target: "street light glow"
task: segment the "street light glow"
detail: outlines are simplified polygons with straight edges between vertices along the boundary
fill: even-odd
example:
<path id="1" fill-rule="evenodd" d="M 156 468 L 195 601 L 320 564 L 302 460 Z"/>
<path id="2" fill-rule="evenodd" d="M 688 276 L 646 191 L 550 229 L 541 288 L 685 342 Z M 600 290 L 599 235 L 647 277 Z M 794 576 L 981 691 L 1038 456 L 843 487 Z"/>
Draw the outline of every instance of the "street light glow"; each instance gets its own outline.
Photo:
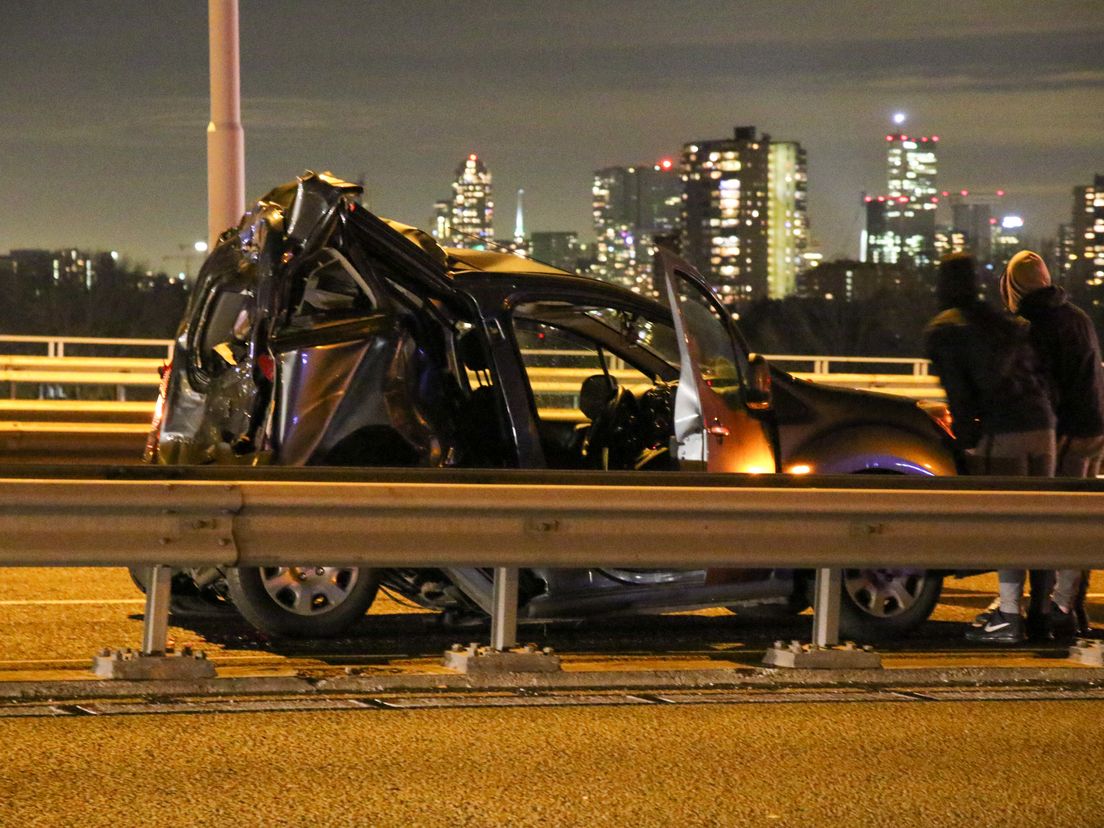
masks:
<path id="1" fill-rule="evenodd" d="M 195 252 L 204 253 L 208 251 L 208 246 L 207 242 L 203 241 L 195 241 L 194 245 Z"/>
<path id="2" fill-rule="evenodd" d="M 900 125 L 904 123 L 907 117 L 904 112 L 896 112 L 893 116 L 893 121 L 896 125 Z"/>

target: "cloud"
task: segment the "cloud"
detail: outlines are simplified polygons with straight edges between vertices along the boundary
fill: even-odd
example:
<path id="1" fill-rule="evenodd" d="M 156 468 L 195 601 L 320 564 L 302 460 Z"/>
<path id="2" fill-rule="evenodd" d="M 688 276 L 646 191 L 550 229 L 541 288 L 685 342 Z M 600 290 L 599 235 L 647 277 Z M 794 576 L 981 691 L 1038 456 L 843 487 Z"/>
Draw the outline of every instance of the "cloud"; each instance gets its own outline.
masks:
<path id="1" fill-rule="evenodd" d="M 945 75 L 934 74 L 881 76 L 868 80 L 866 84 L 868 88 L 901 91 L 921 90 L 928 93 L 938 91 L 958 91 L 990 92 L 994 91 L 1025 92 L 1054 90 L 1065 91 L 1104 87 L 1104 70 L 1085 69 L 1070 71 L 1055 71 L 1036 74 L 1027 79 L 998 77 L 988 74 L 975 74 L 969 73 Z"/>

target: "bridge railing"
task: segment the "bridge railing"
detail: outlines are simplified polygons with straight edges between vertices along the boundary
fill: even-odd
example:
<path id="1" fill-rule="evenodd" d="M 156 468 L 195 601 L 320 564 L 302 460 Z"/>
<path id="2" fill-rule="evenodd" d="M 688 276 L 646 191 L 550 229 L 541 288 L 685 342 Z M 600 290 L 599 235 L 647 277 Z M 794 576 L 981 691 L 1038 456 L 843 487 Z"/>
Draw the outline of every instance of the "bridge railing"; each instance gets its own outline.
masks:
<path id="1" fill-rule="evenodd" d="M 0 339 L 0 431 L 64 431 L 64 423 L 83 424 L 71 431 L 86 433 L 100 423 L 106 432 L 130 431 L 137 435 L 150 420 L 159 379 L 158 368 L 171 359 L 173 341 L 161 339 L 128 339 L 2 335 Z M 943 392 L 936 378 L 928 374 L 928 362 L 924 359 L 806 355 L 768 355 L 768 360 L 798 377 L 833 386 L 872 390 L 919 399 L 943 399 Z M 596 370 L 584 361 L 594 359 L 592 351 L 532 351 L 525 352 L 532 364 L 529 371 L 543 416 L 555 419 L 584 419 L 578 408 L 578 393 L 584 379 Z M 619 360 L 612 361 L 611 372 L 622 384 L 632 385 L 642 377 Z"/>

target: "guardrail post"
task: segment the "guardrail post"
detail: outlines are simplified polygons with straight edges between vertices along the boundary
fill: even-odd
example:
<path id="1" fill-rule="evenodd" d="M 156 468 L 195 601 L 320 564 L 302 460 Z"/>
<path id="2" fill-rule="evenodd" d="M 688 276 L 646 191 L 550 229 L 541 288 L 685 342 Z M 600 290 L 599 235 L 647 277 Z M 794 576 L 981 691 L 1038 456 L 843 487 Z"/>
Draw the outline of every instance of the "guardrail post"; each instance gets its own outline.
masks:
<path id="1" fill-rule="evenodd" d="M 491 635 L 491 646 L 493 650 L 504 651 L 516 646 L 519 573 L 518 568 L 496 567 L 494 571 Z"/>
<path id="2" fill-rule="evenodd" d="M 812 645 L 804 645 L 795 640 L 788 645 L 778 640 L 766 653 L 762 662 L 769 667 L 827 669 L 873 669 L 882 667 L 880 656 L 869 646 L 858 648 L 851 641 L 839 647 L 839 618 L 841 599 L 842 569 L 819 568 L 816 572 Z"/>
<path id="3" fill-rule="evenodd" d="M 168 566 L 155 565 L 144 569 L 146 597 L 141 650 L 136 654 L 129 648 L 125 651 L 102 649 L 93 661 L 93 671 L 102 678 L 134 680 L 164 679 L 190 681 L 213 678 L 216 670 L 203 652 L 194 652 L 189 645 L 176 654 L 168 646 L 168 629 L 171 595 L 172 568 Z"/>
<path id="4" fill-rule="evenodd" d="M 171 597 L 171 585 L 172 571 L 169 566 L 155 565 L 146 569 L 146 602 L 143 626 L 142 655 L 164 655 L 166 650 L 169 614 Z"/>
<path id="5" fill-rule="evenodd" d="M 822 569 L 816 571 L 814 602 L 813 637 L 813 644 L 821 648 L 839 644 L 839 618 L 842 582 L 842 571 L 838 569 Z"/>

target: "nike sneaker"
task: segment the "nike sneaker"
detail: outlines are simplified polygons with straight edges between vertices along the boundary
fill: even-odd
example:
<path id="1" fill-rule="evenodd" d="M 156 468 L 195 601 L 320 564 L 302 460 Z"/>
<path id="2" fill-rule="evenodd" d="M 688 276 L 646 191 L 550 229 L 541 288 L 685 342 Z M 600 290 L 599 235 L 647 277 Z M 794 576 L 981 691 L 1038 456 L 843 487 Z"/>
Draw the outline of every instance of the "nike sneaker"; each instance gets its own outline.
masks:
<path id="1" fill-rule="evenodd" d="M 965 636 L 968 641 L 983 643 L 1008 644 L 1016 644 L 1024 642 L 1026 638 L 1023 618 L 1018 614 L 1012 615 L 1006 614 L 996 609 L 985 624 L 968 629 Z"/>

